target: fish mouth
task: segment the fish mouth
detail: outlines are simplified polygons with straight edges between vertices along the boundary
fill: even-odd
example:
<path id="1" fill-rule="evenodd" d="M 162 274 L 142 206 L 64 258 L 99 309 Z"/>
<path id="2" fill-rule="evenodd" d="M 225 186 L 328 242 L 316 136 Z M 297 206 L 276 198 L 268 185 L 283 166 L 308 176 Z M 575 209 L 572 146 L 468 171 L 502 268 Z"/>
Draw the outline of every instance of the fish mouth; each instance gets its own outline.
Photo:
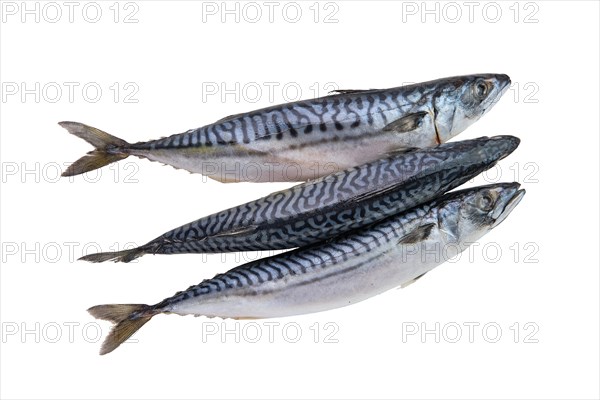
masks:
<path id="1" fill-rule="evenodd" d="M 497 96 L 497 99 L 499 99 L 503 97 L 503 96 L 510 87 L 511 85 L 511 80 L 506 75 L 507 79 L 508 80 L 501 82 L 499 92 Z"/>
<path id="2" fill-rule="evenodd" d="M 497 87 L 497 94 L 490 99 L 489 104 L 485 107 L 483 112 L 487 111 L 491 107 L 497 103 L 503 96 L 510 87 L 512 82 L 509 76 L 505 74 L 494 74 L 492 78 L 488 79 Z"/>
<path id="3" fill-rule="evenodd" d="M 497 73 L 496 78 L 498 80 L 500 87 L 500 91 L 502 95 L 510 86 L 512 84 L 511 79 L 508 75 L 504 74 L 498 74 Z"/>
<path id="4" fill-rule="evenodd" d="M 502 208 L 498 207 L 498 212 L 494 212 L 495 215 L 491 216 L 494 218 L 494 222 L 492 225 L 493 229 L 506 219 L 506 218 L 514 209 L 520 202 L 526 193 L 525 189 L 519 189 L 520 184 L 514 183 L 513 194 L 505 200 L 505 204 Z"/>
<path id="5" fill-rule="evenodd" d="M 486 79 L 491 83 L 498 88 L 498 96 L 502 96 L 510 86 L 512 82 L 511 83 L 511 79 L 508 75 L 504 74 L 492 74 L 491 78 Z"/>

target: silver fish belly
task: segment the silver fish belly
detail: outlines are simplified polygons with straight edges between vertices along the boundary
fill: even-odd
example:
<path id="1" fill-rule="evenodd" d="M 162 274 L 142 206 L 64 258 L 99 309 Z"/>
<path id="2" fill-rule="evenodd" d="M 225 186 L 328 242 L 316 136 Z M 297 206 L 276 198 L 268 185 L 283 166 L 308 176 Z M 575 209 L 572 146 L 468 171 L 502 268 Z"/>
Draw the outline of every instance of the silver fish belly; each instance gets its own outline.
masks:
<path id="1" fill-rule="evenodd" d="M 524 192 L 517 183 L 490 185 L 449 193 L 433 201 L 364 229 L 334 239 L 329 242 L 303 248 L 246 264 L 195 285 L 153 306 L 141 305 L 99 305 L 88 310 L 96 317 L 117 323 L 102 346 L 101 354 L 112 351 L 155 315 L 165 313 L 231 318 L 260 318 L 279 317 L 323 311 L 356 303 L 395 287 L 414 281 L 435 267 L 464 250 L 504 220 L 522 199 Z"/>
<path id="2" fill-rule="evenodd" d="M 95 128 L 75 122 L 59 123 L 71 133 L 89 142 L 95 149 L 69 167 L 63 175 L 76 175 L 134 155 L 204 175 L 222 182 L 304 181 L 372 161 L 393 150 L 429 147 L 446 141 L 461 132 L 492 108 L 509 86 L 509 76 L 498 74 L 480 74 L 448 78 L 390 89 L 343 91 L 339 94 L 270 107 L 225 118 L 215 123 L 157 140 L 131 144 Z"/>
<path id="3" fill-rule="evenodd" d="M 511 136 L 496 136 L 443 144 L 436 147 L 396 154 L 275 193 L 254 201 L 213 214 L 182 226 L 168 232 L 140 247 L 123 251 L 92 254 L 82 257 L 85 261 L 100 262 L 109 260 L 128 262 L 145 254 L 205 253 L 285 249 L 310 245 L 354 229 L 368 225 L 428 201 L 464 183 L 490 167 L 516 149 L 520 140 Z"/>

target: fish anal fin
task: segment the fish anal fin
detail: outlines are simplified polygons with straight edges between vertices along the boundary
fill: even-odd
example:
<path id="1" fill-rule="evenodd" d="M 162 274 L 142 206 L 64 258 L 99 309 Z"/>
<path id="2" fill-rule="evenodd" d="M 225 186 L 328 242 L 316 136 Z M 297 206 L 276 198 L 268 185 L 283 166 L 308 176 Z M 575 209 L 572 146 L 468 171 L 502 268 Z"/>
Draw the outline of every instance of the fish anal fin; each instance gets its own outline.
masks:
<path id="1" fill-rule="evenodd" d="M 405 288 L 410 285 L 412 284 L 424 276 L 427 272 L 424 273 L 404 283 L 400 286 L 401 289 Z"/>
<path id="2" fill-rule="evenodd" d="M 420 127 L 424 119 L 429 113 L 425 111 L 421 111 L 415 113 L 409 114 L 392 122 L 384 127 L 382 130 L 387 132 L 392 131 L 399 133 L 403 133 L 408 132 L 415 130 Z"/>

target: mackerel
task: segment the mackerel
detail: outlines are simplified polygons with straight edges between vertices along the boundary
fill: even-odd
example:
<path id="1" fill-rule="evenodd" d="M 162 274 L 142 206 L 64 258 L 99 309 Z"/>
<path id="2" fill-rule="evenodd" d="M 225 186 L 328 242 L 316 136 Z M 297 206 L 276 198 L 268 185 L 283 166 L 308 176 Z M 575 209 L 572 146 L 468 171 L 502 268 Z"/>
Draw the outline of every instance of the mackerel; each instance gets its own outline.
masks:
<path id="1" fill-rule="evenodd" d="M 354 229 L 365 226 L 420 204 L 431 200 L 471 179 L 511 153 L 519 145 L 519 139 L 511 136 L 497 136 L 442 144 L 437 147 L 393 154 L 381 159 L 290 188 L 244 204 L 213 214 L 176 228 L 137 248 L 120 251 L 86 255 L 80 259 L 93 262 L 101 262 L 109 260 L 127 262 L 146 254 L 210 253 L 285 249 L 310 245 Z"/>
<path id="2" fill-rule="evenodd" d="M 391 217 L 379 223 L 324 243 L 248 263 L 190 287 L 154 305 L 132 304 L 113 304 L 96 306 L 87 310 L 95 317 L 116 323 L 101 347 L 101 355 L 111 352 L 157 314 L 172 314 L 243 319 L 282 317 L 323 311 L 345 306 L 364 300 L 398 286 L 404 286 L 418 279 L 438 265 L 455 256 L 502 222 L 516 206 L 525 194 L 518 183 L 504 183 L 472 188 L 447 194 L 429 203 L 416 207 L 405 213 Z"/>
<path id="3" fill-rule="evenodd" d="M 409 148 L 423 148 L 443 143 L 461 132 L 491 109 L 510 85 L 510 77 L 500 74 L 477 74 L 440 79 L 428 82 L 387 89 L 357 90 L 339 90 L 337 94 L 311 100 L 304 100 L 230 116 L 208 125 L 160 139 L 131 144 L 96 128 L 78 122 L 59 122 L 62 127 L 93 145 L 95 149 L 68 167 L 63 176 L 75 175 L 99 168 L 132 155 L 204 175 L 221 182 L 305 181 L 372 161 L 391 151 Z"/>

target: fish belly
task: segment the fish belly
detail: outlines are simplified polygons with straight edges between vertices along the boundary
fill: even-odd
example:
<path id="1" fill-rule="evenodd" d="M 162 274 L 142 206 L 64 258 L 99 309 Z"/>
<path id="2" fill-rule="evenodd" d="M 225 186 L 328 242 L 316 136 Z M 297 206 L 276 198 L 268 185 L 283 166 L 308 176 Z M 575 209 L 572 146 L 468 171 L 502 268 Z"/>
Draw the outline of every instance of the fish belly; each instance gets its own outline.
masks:
<path id="1" fill-rule="evenodd" d="M 305 141 L 299 144 L 289 140 L 281 141 L 277 149 L 265 142 L 240 145 L 234 149 L 227 148 L 219 149 L 193 148 L 161 149 L 137 151 L 132 154 L 194 173 L 199 173 L 220 182 L 287 182 L 306 181 L 337 172 L 378 159 L 390 152 L 405 149 L 409 147 L 423 147 L 430 144 L 422 141 L 398 140 L 399 134 L 392 132 L 381 133 L 372 136 Z"/>
<path id="2" fill-rule="evenodd" d="M 254 140 L 248 143 L 239 143 L 228 145 L 147 149 L 130 149 L 131 154 L 166 164 L 195 173 L 199 173 L 221 182 L 294 182 L 314 179 L 378 159 L 391 152 L 411 148 L 423 148 L 439 144 L 434 121 L 430 112 L 421 120 L 419 126 L 408 132 L 397 132 L 393 130 L 386 130 L 385 125 L 403 116 L 395 110 L 384 113 L 374 114 L 372 124 L 365 122 L 359 127 L 336 131 L 333 127 L 329 127 L 326 132 L 314 132 L 308 135 L 300 133 L 293 137 L 287 133 L 280 138 L 272 137 L 267 140 Z"/>
<path id="3" fill-rule="evenodd" d="M 386 252 L 381 252 L 376 256 L 371 252 L 352 258 L 348 261 L 325 268 L 318 268 L 314 271 L 300 275 L 292 275 L 277 281 L 269 281 L 257 286 L 225 291 L 213 296 L 201 296 L 183 301 L 172 306 L 171 312 L 183 315 L 193 314 L 214 317 L 247 319 L 258 318 L 283 317 L 318 312 L 346 306 L 362 301 L 408 282 L 425 273 L 441 263 L 440 258 L 432 257 L 423 260 L 419 251 L 403 251 L 400 245 Z"/>

